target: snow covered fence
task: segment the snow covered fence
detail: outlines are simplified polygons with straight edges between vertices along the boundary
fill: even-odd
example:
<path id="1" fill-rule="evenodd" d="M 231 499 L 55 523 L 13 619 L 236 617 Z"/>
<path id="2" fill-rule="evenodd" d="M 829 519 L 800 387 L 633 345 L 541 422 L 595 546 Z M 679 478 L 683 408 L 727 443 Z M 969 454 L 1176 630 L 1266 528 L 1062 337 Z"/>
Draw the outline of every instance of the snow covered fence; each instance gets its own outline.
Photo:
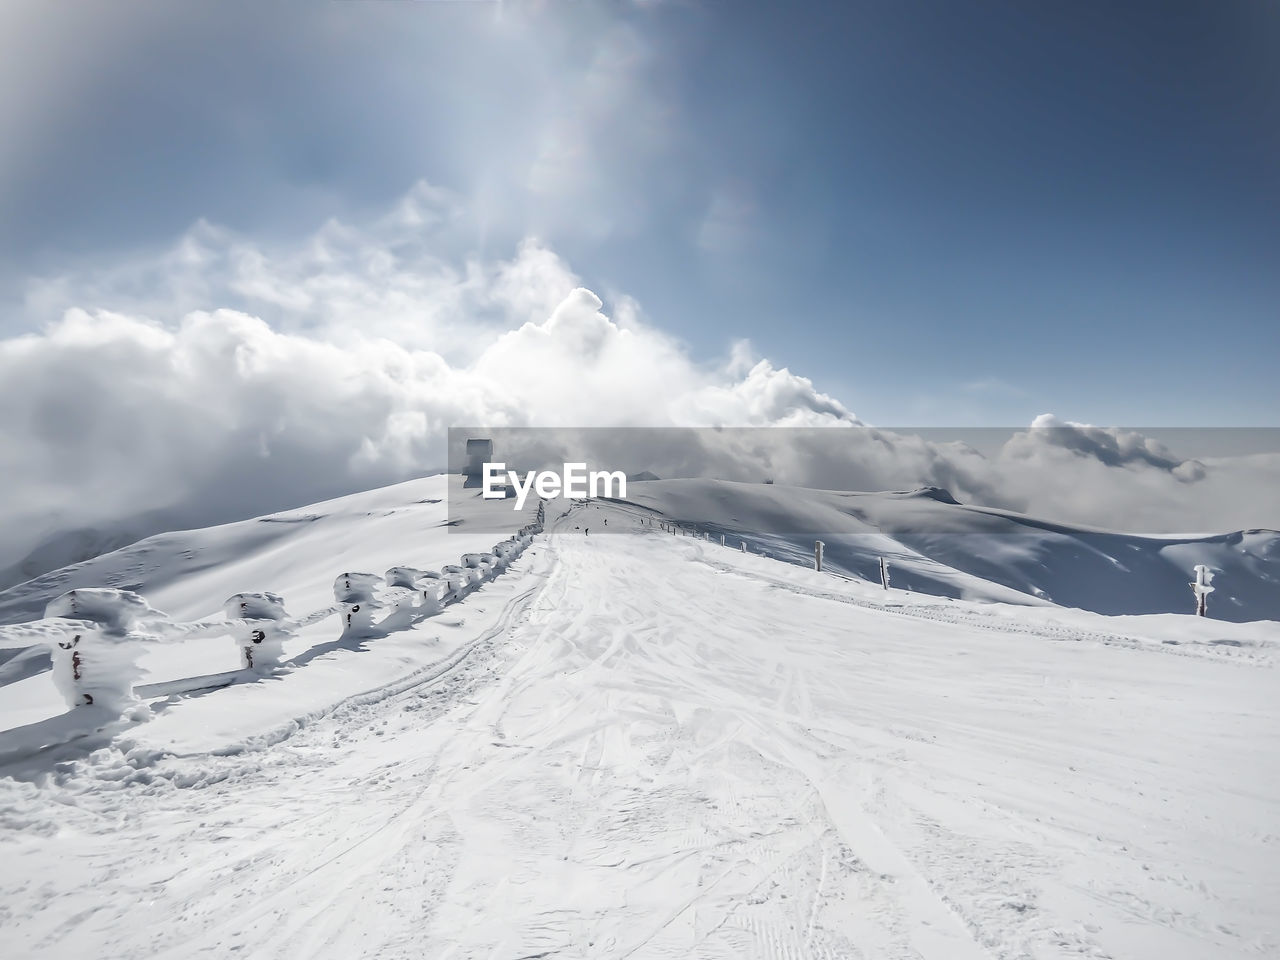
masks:
<path id="1" fill-rule="evenodd" d="M 534 529 L 527 528 L 514 538 L 495 545 L 489 552 L 463 554 L 458 564 L 443 565 L 439 572 L 404 566 L 391 567 L 382 577 L 369 573 L 351 572 L 340 575 L 334 583 L 334 596 L 343 609 L 344 636 L 360 636 L 383 632 L 390 627 L 406 626 L 413 615 L 430 616 L 496 576 L 521 554 L 534 535 Z"/>
<path id="2" fill-rule="evenodd" d="M 496 554 L 490 553 L 479 554 L 473 553 L 462 555 L 462 562 L 468 569 L 476 571 L 478 577 L 477 584 L 493 578 L 497 564 Z"/>
<path id="3" fill-rule="evenodd" d="M 51 654 L 53 682 L 70 708 L 91 707 L 116 716 L 130 716 L 142 703 L 135 690 L 143 674 L 139 662 L 148 644 L 177 638 L 230 637 L 239 652 L 240 674 L 267 675 L 283 666 L 284 642 L 298 630 L 340 613 L 344 636 L 375 635 L 406 626 L 414 616 L 431 616 L 505 569 L 530 544 L 542 525 L 532 523 L 510 539 L 497 544 L 489 552 L 463 555 L 460 565 L 447 565 L 439 572 L 402 566 L 391 567 L 384 576 L 357 572 L 342 573 L 334 582 L 335 604 L 299 618 L 289 618 L 283 597 L 269 592 L 239 592 L 222 603 L 222 617 L 188 622 L 174 621 L 131 591 L 106 588 L 79 588 L 60 595 L 49 603 L 41 621 L 0 626 L 0 648 L 46 647 Z M 157 684 L 175 693 L 210 680 L 209 676 Z M 233 682 L 238 671 L 231 672 L 223 682 Z"/>
<path id="4" fill-rule="evenodd" d="M 235 594 L 223 606 L 225 618 L 177 623 L 131 591 L 103 588 L 80 588 L 58 596 L 47 605 L 44 619 L 30 623 L 0 626 L 0 646 L 45 645 L 51 653 L 54 683 L 70 709 L 88 705 L 116 715 L 128 715 L 141 703 L 134 690 L 142 676 L 138 661 L 148 645 L 179 637 L 230 636 L 240 651 L 241 670 L 268 673 L 280 665 L 284 640 L 298 627 L 322 618 L 315 615 L 301 620 L 288 620 L 280 596 L 268 593 Z M 166 688 L 183 689 L 181 680 L 165 684 Z M 336 607 L 319 612 L 329 617 Z"/>
<path id="5" fill-rule="evenodd" d="M 345 635 L 358 635 L 370 632 L 373 626 L 373 613 L 385 605 L 376 594 L 379 587 L 385 585 L 385 578 L 369 573 L 349 572 L 337 576 L 333 588 L 335 600 L 341 605 Z"/>
<path id="6" fill-rule="evenodd" d="M 451 588 L 448 580 L 440 572 L 400 566 L 390 568 L 385 575 L 385 581 L 389 587 L 401 587 L 415 592 L 418 599 L 418 609 L 427 616 L 437 613 L 444 607 L 445 596 Z"/>
<path id="7" fill-rule="evenodd" d="M 235 594 L 224 603 L 223 609 L 232 638 L 239 648 L 241 668 L 259 673 L 273 672 L 282 662 L 284 642 L 293 632 L 288 622 L 283 599 L 273 592 Z"/>
<path id="8" fill-rule="evenodd" d="M 146 636 L 140 629 L 145 622 L 164 618 L 138 594 L 128 591 L 103 588 L 86 588 L 62 594 L 46 605 L 45 618 L 66 621 L 68 628 L 63 637 L 50 646 L 54 683 L 69 707 L 92 705 L 123 716 L 139 704 L 132 687 L 140 675 L 138 663 Z"/>

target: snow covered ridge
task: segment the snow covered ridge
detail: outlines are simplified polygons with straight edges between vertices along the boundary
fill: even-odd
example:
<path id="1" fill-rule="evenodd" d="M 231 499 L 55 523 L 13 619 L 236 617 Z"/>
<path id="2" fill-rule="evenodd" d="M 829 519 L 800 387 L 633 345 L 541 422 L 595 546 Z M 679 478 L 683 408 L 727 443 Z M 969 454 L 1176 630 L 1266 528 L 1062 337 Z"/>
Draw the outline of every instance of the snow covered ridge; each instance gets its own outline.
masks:
<path id="1" fill-rule="evenodd" d="M 150 717 L 140 694 L 167 694 L 226 685 L 239 680 L 270 676 L 292 667 L 283 663 L 285 644 L 301 630 L 336 616 L 340 623 L 339 640 L 384 636 L 435 615 L 502 573 L 527 547 L 542 528 L 536 521 L 486 551 L 464 554 L 457 565 L 445 565 L 439 572 L 396 565 L 381 575 L 344 571 L 332 582 L 333 603 L 297 617 L 289 616 L 283 596 L 269 592 L 239 592 L 222 603 L 222 616 L 186 621 L 177 620 L 153 608 L 139 593 L 119 588 L 79 587 L 50 600 L 40 620 L 0 626 L 0 648 L 21 649 L 44 647 L 51 657 L 54 684 L 70 710 L 93 707 L 95 720 L 120 716 L 140 721 Z M 237 650 L 239 669 L 144 686 L 139 662 L 147 647 L 175 639 L 227 638 Z"/>
<path id="2" fill-rule="evenodd" d="M 1049 522 L 1159 536 L 1199 531 L 1219 532 L 1266 527 L 1280 530 L 1280 429 L 1172 428 L 1164 431 L 1093 427 L 1041 417 L 1028 427 L 962 429 L 873 427 L 850 419 L 843 426 L 791 425 L 748 426 L 560 427 L 477 426 L 449 428 L 449 471 L 474 474 L 478 483 L 485 463 L 500 461 L 523 477 L 564 474 L 564 464 L 573 463 L 624 474 L 628 482 L 648 477 L 774 484 L 800 489 L 929 493 L 983 509 L 1014 511 Z M 924 534 L 942 531 L 932 522 L 942 516 L 923 512 L 899 521 Z M 792 529 L 821 535 L 832 529 L 822 524 Z"/>
<path id="3" fill-rule="evenodd" d="M 884 958 L 1106 957 L 1159 960 L 1277 956 L 1273 828 L 1280 806 L 1276 671 L 1280 624 L 1235 624 L 1183 615 L 1117 618 L 1063 608 L 953 570 L 954 584 L 1023 598 L 1020 604 L 954 601 L 899 589 L 924 566 L 894 563 L 891 589 L 761 557 L 741 490 L 707 485 L 745 532 L 711 534 L 710 500 L 681 517 L 699 536 L 660 535 L 673 521 L 630 500 L 548 504 L 546 530 L 504 574 L 473 588 L 503 552 L 465 522 L 447 526 L 444 477 L 431 477 L 241 524 L 165 535 L 0 595 L 0 611 L 84 593 L 63 615 L 102 608 L 94 584 L 128 592 L 104 628 L 139 632 L 164 609 L 173 624 L 246 619 L 253 630 L 307 610 L 334 612 L 281 638 L 292 672 L 156 700 L 169 681 L 239 663 L 233 633 L 137 644 L 150 717 L 6 761 L 21 730 L 0 731 L 0 891 L 7 956 L 53 957 L 603 957 Z M 25 698 L 47 693 L 60 720 L 92 717 L 97 707 L 62 708 L 48 671 L 0 687 L 0 728 L 15 726 Z M 411 625 L 371 641 L 337 642 L 375 602 L 377 629 L 398 613 Z M 474 591 L 430 617 L 412 611 L 450 584 Z M 782 503 L 802 504 L 802 492 L 754 485 Z"/>
<path id="4" fill-rule="evenodd" d="M 915 593 L 985 602 L 1068 606 L 1108 615 L 1193 614 L 1198 601 L 1189 584 L 1197 579 L 1196 566 L 1204 565 L 1215 576 L 1208 617 L 1235 622 L 1280 619 L 1280 533 L 1270 530 L 1247 530 L 1211 535 L 1161 536 L 1139 535 L 1050 522 L 1009 511 L 957 503 L 946 491 L 930 488 L 904 492 L 855 492 L 707 479 L 632 481 L 626 504 L 639 514 L 748 546 L 753 551 L 810 567 L 816 539 L 824 542 L 824 569 L 875 584 L 880 583 L 879 560 L 884 556 L 892 567 L 894 585 Z"/>

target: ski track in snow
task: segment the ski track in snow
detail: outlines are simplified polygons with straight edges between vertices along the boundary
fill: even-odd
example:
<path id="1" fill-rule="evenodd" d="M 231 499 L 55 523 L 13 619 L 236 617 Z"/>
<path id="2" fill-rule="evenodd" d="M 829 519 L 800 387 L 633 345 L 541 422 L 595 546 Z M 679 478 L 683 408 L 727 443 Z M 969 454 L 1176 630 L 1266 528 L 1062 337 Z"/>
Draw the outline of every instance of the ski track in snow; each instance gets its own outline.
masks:
<path id="1" fill-rule="evenodd" d="M 1156 655 L 1150 641 L 1098 634 L 1099 645 L 1037 642 L 1037 627 L 1016 630 L 930 608 L 884 608 L 840 594 L 812 592 L 697 542 L 647 532 L 630 536 L 551 536 L 542 555 L 539 587 L 516 595 L 499 624 L 444 670 L 349 701 L 279 741 L 233 755 L 169 756 L 147 747 L 145 727 L 36 783 L 0 780 L 0 915 L 8 956 L 20 957 L 663 958 L 993 958 L 1266 957 L 1278 952 L 1276 838 L 1260 826 L 1278 823 L 1275 672 L 1259 665 Z"/>

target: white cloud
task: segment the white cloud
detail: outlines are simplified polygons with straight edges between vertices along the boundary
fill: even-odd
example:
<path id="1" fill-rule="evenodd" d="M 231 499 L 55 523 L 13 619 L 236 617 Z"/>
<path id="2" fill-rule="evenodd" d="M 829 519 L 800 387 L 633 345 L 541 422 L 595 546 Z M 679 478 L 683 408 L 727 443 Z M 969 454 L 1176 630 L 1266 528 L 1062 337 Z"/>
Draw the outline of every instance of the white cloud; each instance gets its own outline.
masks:
<path id="1" fill-rule="evenodd" d="M 8 548 L 0 567 L 13 562 L 55 529 L 104 523 L 149 509 L 171 508 L 194 522 L 240 516 L 399 478 L 443 464 L 446 427 L 459 424 L 536 425 L 823 422 L 848 413 L 805 380 L 761 362 L 744 374 L 695 363 L 675 341 L 642 320 L 633 301 L 622 299 L 617 323 L 558 256 L 534 240 L 525 241 L 507 261 L 445 260 L 432 253 L 434 239 L 449 226 L 449 197 L 420 187 L 394 213 L 363 229 L 331 222 L 295 249 L 269 250 L 203 222 L 160 255 L 33 283 L 27 310 L 56 316 L 38 332 L 0 341 L 0 408 L 5 411 L 0 467 L 7 489 L 0 511 Z"/>
<path id="2" fill-rule="evenodd" d="M 6 479 L 0 517 L 7 547 L 0 568 L 13 562 L 54 531 L 95 525 L 161 508 L 192 524 L 245 516 L 412 475 L 444 463 L 444 434 L 450 425 L 527 426 L 853 426 L 853 412 L 805 378 L 753 355 L 747 342 L 733 343 L 721 364 L 696 363 L 679 342 L 644 320 L 635 302 L 620 297 L 612 313 L 546 245 L 527 239 L 505 260 L 441 257 L 434 250 L 457 222 L 449 195 L 420 186 L 390 214 L 362 227 L 332 222 L 293 249 L 269 249 L 206 223 L 197 224 L 167 252 L 34 283 L 27 308 L 54 318 L 38 332 L 0 341 L 0 475 Z M 964 500 L 1119 528 L 1218 528 L 1280 524 L 1276 458 L 1186 460 L 1136 434 L 1042 419 L 994 456 L 881 431 L 854 431 L 845 445 L 810 440 L 773 454 L 749 448 L 721 451 L 718 462 L 796 482 L 869 490 L 944 485 Z"/>

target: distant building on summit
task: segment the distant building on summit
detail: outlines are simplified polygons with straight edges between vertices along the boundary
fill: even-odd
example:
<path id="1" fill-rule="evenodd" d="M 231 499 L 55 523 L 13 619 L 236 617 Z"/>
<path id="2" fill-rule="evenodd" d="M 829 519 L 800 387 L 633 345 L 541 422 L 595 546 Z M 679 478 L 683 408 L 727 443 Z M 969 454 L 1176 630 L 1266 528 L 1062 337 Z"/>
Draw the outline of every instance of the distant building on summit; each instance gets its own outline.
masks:
<path id="1" fill-rule="evenodd" d="M 478 477 L 482 474 L 484 462 L 492 462 L 493 447 L 492 440 L 484 438 L 469 438 L 466 443 L 467 463 L 463 476 Z"/>

